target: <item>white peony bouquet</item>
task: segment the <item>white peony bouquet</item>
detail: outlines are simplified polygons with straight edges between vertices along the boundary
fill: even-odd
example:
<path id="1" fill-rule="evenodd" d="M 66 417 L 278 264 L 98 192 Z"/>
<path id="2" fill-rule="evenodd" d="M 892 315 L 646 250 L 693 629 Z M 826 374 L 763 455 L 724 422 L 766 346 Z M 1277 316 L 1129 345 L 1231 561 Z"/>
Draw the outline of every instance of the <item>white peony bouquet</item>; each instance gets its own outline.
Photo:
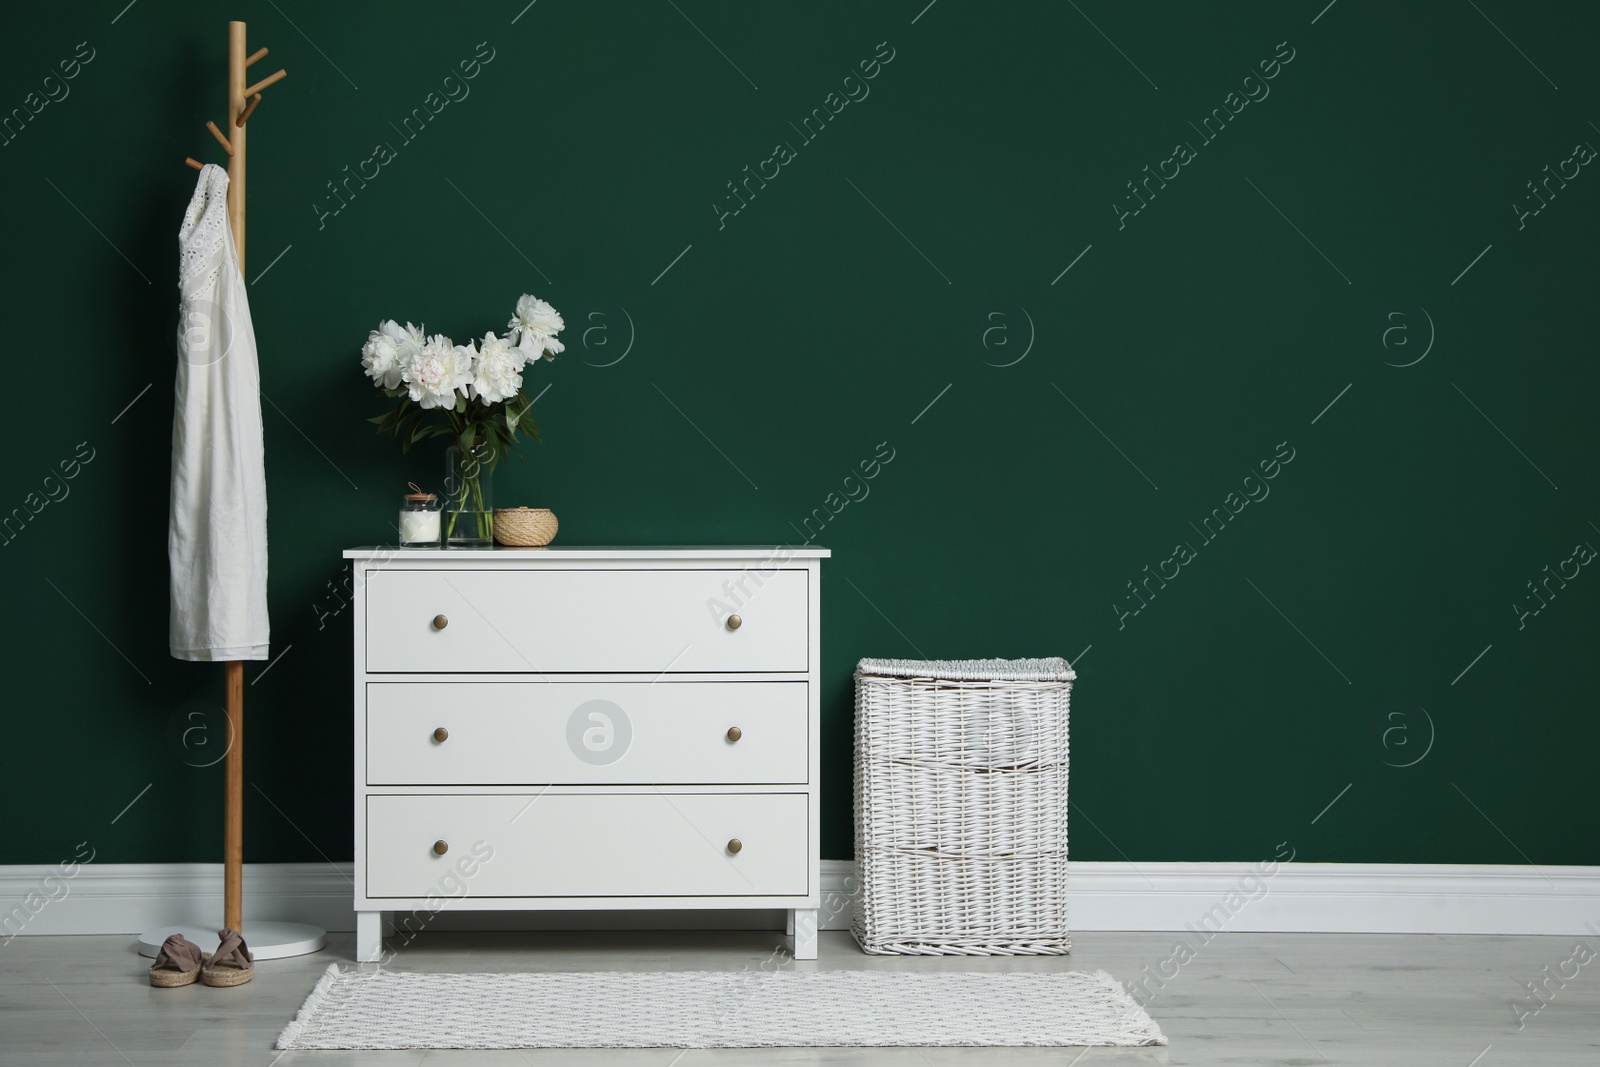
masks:
<path id="1" fill-rule="evenodd" d="M 365 373 L 387 396 L 400 399 L 393 411 L 368 420 L 401 442 L 405 452 L 422 439 L 446 436 L 470 465 L 465 468 L 461 510 L 470 511 L 473 493 L 482 502 L 480 475 L 491 475 L 501 455 L 515 449 L 520 433 L 540 441 L 539 427 L 530 414 L 532 399 L 524 388 L 524 370 L 541 359 L 551 360 L 565 348 L 557 336 L 566 324 L 551 304 L 530 295 L 520 296 L 503 338 L 491 330 L 480 339 L 459 345 L 443 334 L 426 335 L 423 328 L 387 319 L 371 332 L 360 352 Z M 446 519 L 453 529 L 455 516 L 447 511 Z"/>

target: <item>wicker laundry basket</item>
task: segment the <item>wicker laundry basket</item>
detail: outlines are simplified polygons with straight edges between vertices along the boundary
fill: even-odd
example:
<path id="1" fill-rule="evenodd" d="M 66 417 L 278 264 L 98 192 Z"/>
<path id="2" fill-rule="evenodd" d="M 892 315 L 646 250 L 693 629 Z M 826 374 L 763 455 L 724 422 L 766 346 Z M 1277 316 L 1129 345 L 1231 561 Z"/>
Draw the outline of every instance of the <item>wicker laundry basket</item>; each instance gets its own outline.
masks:
<path id="1" fill-rule="evenodd" d="M 1068 730 L 1070 687 L 1076 675 L 1064 659 L 951 661 L 861 660 L 856 671 L 855 796 L 856 850 L 861 892 L 852 932 L 867 953 L 931 955 L 1044 955 L 1070 952 L 1067 922 Z"/>

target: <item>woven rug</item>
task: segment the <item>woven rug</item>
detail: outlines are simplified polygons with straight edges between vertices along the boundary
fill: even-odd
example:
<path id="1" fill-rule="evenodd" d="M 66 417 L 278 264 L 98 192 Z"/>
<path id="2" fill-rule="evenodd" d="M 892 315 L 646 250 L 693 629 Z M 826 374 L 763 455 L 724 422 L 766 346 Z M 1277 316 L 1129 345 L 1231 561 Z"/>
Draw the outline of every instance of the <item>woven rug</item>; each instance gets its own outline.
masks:
<path id="1" fill-rule="evenodd" d="M 495 1049 L 577 1047 L 968 1046 L 1134 1046 L 1167 1044 L 1161 1030 L 1118 982 L 1102 972 L 1010 973 L 953 973 L 884 971 L 433 974 L 347 971 L 331 966 L 276 1042 L 281 1050 Z"/>

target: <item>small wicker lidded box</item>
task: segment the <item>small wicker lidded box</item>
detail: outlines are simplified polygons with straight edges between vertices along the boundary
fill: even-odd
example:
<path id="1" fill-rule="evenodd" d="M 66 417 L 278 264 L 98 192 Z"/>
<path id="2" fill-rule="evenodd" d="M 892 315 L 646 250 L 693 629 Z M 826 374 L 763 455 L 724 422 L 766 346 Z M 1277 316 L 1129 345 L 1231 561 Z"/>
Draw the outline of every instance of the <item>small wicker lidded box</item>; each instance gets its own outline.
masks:
<path id="1" fill-rule="evenodd" d="M 856 669 L 855 796 L 856 854 L 862 889 L 852 931 L 865 952 L 876 954 L 941 955 L 1041 955 L 1070 953 L 1067 907 L 1069 700 L 1075 673 L 1063 658 L 1003 660 L 931 661 L 863 659 Z"/>
<path id="2" fill-rule="evenodd" d="M 519 508 L 497 509 L 494 514 L 493 531 L 494 540 L 501 545 L 511 547 L 539 547 L 547 545 L 555 538 L 558 528 L 557 516 L 548 509 Z"/>

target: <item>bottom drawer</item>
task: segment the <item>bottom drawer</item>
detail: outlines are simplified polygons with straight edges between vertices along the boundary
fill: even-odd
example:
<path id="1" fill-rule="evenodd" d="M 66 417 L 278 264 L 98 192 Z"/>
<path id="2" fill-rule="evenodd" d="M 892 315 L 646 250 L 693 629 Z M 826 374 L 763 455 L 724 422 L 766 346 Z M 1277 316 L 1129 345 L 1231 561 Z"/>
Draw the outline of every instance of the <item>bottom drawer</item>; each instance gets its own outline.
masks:
<path id="1" fill-rule="evenodd" d="M 808 797 L 804 794 L 545 794 L 513 795 L 388 795 L 367 797 L 366 869 L 368 897 L 418 898 L 441 892 L 441 880 L 461 880 L 472 897 L 798 896 L 808 894 Z M 447 845 L 443 856 L 435 851 L 436 841 Z"/>

